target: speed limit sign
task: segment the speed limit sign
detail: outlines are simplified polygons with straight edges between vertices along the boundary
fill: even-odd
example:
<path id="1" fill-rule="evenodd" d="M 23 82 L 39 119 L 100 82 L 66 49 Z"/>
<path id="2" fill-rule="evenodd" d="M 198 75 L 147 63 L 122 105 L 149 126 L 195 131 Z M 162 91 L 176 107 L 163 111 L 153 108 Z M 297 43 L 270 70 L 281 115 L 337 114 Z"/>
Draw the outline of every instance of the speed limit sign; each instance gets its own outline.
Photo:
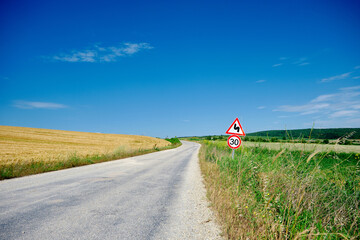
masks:
<path id="1" fill-rule="evenodd" d="M 241 140 L 239 136 L 235 135 L 233 135 L 229 137 L 227 141 L 228 146 L 233 149 L 235 149 L 239 148 L 241 144 Z"/>

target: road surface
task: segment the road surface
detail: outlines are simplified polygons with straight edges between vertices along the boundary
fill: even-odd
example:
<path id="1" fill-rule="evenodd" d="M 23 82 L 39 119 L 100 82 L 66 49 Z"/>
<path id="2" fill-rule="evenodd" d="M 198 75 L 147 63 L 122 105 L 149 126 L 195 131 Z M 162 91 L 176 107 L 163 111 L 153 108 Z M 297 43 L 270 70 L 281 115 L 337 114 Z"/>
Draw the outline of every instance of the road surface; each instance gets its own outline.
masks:
<path id="1" fill-rule="evenodd" d="M 178 148 L 125 159 L 69 169 L 3 181 L 0 182 L 0 239 L 172 239 L 221 239 L 219 230 L 212 213 L 207 207 L 208 203 L 205 197 L 205 192 L 201 179 L 197 156 L 200 144 L 184 142 L 182 146 Z"/>

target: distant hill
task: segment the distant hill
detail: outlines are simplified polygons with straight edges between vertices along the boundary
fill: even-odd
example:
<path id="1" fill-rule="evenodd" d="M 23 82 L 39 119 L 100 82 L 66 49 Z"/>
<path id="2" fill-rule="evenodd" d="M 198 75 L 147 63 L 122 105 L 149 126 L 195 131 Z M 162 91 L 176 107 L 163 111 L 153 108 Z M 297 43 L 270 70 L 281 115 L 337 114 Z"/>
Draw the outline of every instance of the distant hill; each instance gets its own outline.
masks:
<path id="1" fill-rule="evenodd" d="M 360 139 L 360 128 L 328 128 L 326 129 L 306 129 L 284 130 L 275 130 L 261 131 L 252 133 L 248 133 L 247 136 L 272 137 L 276 137 L 281 138 L 286 137 L 287 139 L 292 138 L 294 139 L 299 138 L 309 138 L 311 131 L 311 139 L 337 139 L 346 136 L 351 135 L 350 139 Z"/>

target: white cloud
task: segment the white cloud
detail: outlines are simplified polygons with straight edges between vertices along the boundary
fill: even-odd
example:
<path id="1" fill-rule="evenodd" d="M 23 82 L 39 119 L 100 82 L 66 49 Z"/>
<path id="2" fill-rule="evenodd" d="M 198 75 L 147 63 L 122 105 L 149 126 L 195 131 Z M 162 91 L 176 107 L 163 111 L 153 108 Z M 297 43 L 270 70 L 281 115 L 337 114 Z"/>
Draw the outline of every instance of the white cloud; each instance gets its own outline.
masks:
<path id="1" fill-rule="evenodd" d="M 343 111 L 338 111 L 331 114 L 330 113 L 330 117 L 334 118 L 339 117 L 350 116 L 354 116 L 354 115 L 359 113 L 358 111 L 350 110 L 341 110 Z"/>
<path id="2" fill-rule="evenodd" d="M 14 101 L 14 102 L 13 106 L 17 108 L 24 109 L 58 109 L 67 108 L 68 106 L 61 104 L 57 103 L 45 102 L 40 102 L 22 101 Z"/>
<path id="3" fill-rule="evenodd" d="M 360 86 L 353 86 L 339 89 L 337 93 L 321 95 L 302 105 L 282 105 L 272 111 L 284 112 L 288 112 L 297 113 L 301 115 L 306 115 L 317 114 L 321 118 L 325 119 L 334 118 L 360 118 Z"/>
<path id="4" fill-rule="evenodd" d="M 90 50 L 86 50 L 82 52 L 81 51 L 75 52 L 69 55 L 65 55 L 55 56 L 53 58 L 54 60 L 70 62 L 94 62 L 96 61 L 95 58 L 97 54 L 95 51 Z"/>
<path id="5" fill-rule="evenodd" d="M 277 63 L 279 64 L 275 64 L 271 67 L 278 67 L 284 64 L 282 63 Z"/>
<path id="6" fill-rule="evenodd" d="M 340 80 L 348 78 L 352 72 L 349 72 L 345 73 L 338 75 L 327 78 L 324 78 L 320 81 L 323 82 L 328 82 L 336 80 Z"/>
<path id="7" fill-rule="evenodd" d="M 360 76 L 355 76 L 353 77 L 351 78 L 353 79 L 360 79 Z"/>
<path id="8" fill-rule="evenodd" d="M 340 88 L 340 90 L 345 91 L 352 91 L 359 90 L 360 89 L 360 85 L 358 86 L 348 87 L 344 88 Z"/>
<path id="9" fill-rule="evenodd" d="M 141 50 L 142 49 L 150 49 L 154 48 L 147 43 L 126 43 L 123 45 L 127 45 L 126 46 L 123 50 L 126 54 L 130 55 L 135 53 Z"/>
<path id="10" fill-rule="evenodd" d="M 277 64 L 272 65 L 272 67 L 277 67 L 281 66 L 285 64 L 293 64 L 299 66 L 305 66 L 310 64 L 311 63 L 307 62 L 307 58 L 305 57 L 300 58 L 296 59 L 287 57 L 280 57 L 279 59 L 281 62 Z"/>
<path id="11" fill-rule="evenodd" d="M 69 54 L 63 53 L 59 55 L 51 57 L 54 61 L 74 62 L 114 62 L 120 57 L 130 56 L 142 50 L 147 49 L 151 49 L 153 48 L 150 44 L 146 43 L 125 43 L 119 46 L 102 47 L 96 44 L 93 48 L 80 51 L 73 51 Z"/>
<path id="12" fill-rule="evenodd" d="M 305 57 L 301 57 L 303 58 L 300 58 L 296 61 L 292 63 L 299 66 L 309 65 L 308 64 L 310 63 L 306 62 L 304 62 L 308 59 Z"/>
<path id="13" fill-rule="evenodd" d="M 265 80 L 260 80 L 256 81 L 256 83 L 263 83 L 267 81 Z"/>
<path id="14" fill-rule="evenodd" d="M 354 69 L 360 69 L 360 65 L 356 66 L 355 65 Z"/>
<path id="15" fill-rule="evenodd" d="M 326 95 L 321 95 L 317 97 L 310 102 L 314 103 L 328 101 L 334 99 L 336 96 L 336 94 L 328 94 Z"/>
<path id="16" fill-rule="evenodd" d="M 329 104 L 325 103 L 315 104 L 310 103 L 308 104 L 295 106 L 293 105 L 285 105 L 281 106 L 274 110 L 274 111 L 291 112 L 297 112 L 301 114 L 302 115 L 306 115 L 319 112 L 320 110 L 325 109 L 329 107 Z"/>
<path id="17" fill-rule="evenodd" d="M 326 120 L 315 120 L 311 122 L 305 123 L 303 124 L 307 127 L 312 127 L 315 122 L 316 129 L 317 128 L 338 128 L 339 126 L 339 120 L 335 118 L 330 118 Z M 360 125 L 360 118 L 356 118 L 346 119 L 346 118 L 341 120 L 341 127 L 358 128 Z"/>
<path id="18" fill-rule="evenodd" d="M 267 107 L 263 106 L 260 106 L 256 108 L 258 109 L 262 110 L 260 109 L 265 109 Z"/>
<path id="19" fill-rule="evenodd" d="M 356 127 L 360 126 L 360 118 L 356 118 L 354 119 L 350 119 L 346 121 L 346 123 L 351 124 L 355 124 Z"/>
<path id="20" fill-rule="evenodd" d="M 113 54 L 110 54 L 100 57 L 100 62 L 112 62 L 116 61 L 116 59 L 117 55 Z"/>

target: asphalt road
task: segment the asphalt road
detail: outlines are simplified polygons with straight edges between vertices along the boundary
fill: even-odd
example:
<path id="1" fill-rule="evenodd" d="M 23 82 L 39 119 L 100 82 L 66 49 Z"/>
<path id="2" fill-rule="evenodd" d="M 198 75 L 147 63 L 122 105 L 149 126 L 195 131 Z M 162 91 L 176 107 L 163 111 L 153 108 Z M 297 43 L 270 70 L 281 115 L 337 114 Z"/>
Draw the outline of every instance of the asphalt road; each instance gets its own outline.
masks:
<path id="1" fill-rule="evenodd" d="M 182 239 L 179 232 L 186 231 L 197 231 L 195 227 L 183 226 L 187 220 L 178 223 L 177 216 L 190 207 L 179 203 L 189 189 L 189 181 L 186 177 L 197 162 L 199 144 L 184 141 L 182 146 L 178 148 L 130 158 L 47 173 L 2 181 L 0 183 L 0 239 Z M 188 232 L 183 235 L 188 236 L 194 233 Z M 179 227 L 169 226 L 172 225 L 179 225 Z"/>

